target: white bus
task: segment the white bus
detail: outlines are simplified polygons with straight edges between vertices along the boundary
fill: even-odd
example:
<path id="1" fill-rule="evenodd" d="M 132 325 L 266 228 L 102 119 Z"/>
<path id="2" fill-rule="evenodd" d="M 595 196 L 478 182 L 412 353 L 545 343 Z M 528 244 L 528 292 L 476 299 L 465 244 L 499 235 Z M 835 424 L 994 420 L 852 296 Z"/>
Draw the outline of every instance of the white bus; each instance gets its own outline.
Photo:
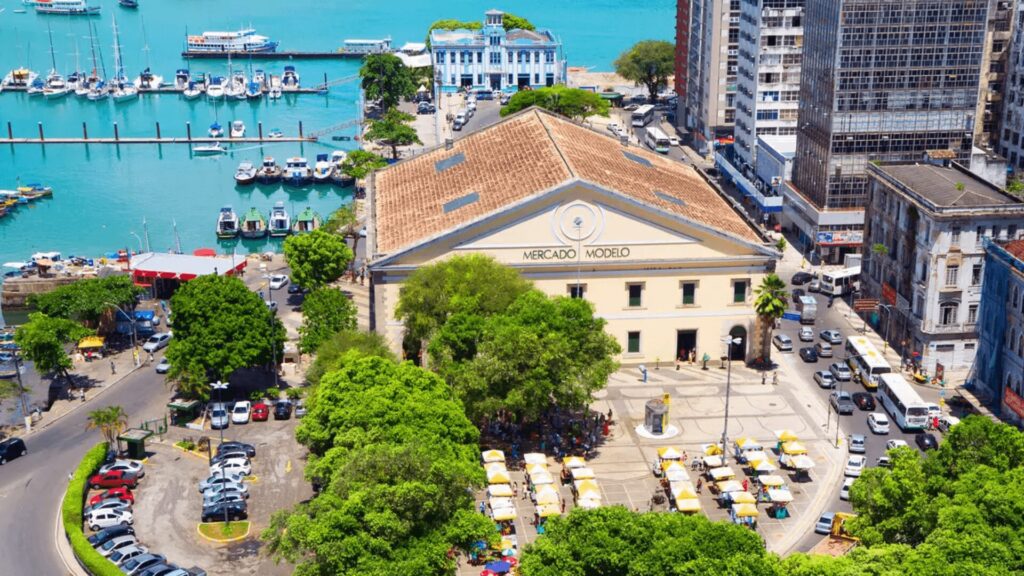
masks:
<path id="1" fill-rule="evenodd" d="M 631 118 L 632 127 L 644 127 L 652 121 L 654 117 L 655 107 L 652 105 L 642 105 L 633 111 Z"/>
<path id="2" fill-rule="evenodd" d="M 869 390 L 877 390 L 879 375 L 891 373 L 891 367 L 874 345 L 864 336 L 849 336 L 846 343 L 846 350 L 849 356 L 848 364 L 854 377 L 859 379 L 864 387 Z"/>
<path id="3" fill-rule="evenodd" d="M 921 430 L 927 426 L 928 418 L 928 407 L 918 394 L 900 374 L 890 374 L 882 374 L 879 378 L 878 397 L 883 407 L 893 418 L 896 423 L 904 430 Z"/>
<path id="4" fill-rule="evenodd" d="M 841 296 L 859 289 L 859 276 L 861 272 L 861 266 L 855 266 L 832 272 L 822 274 L 820 282 L 820 290 L 822 294 L 833 296 Z"/>
<path id="5" fill-rule="evenodd" d="M 671 143 L 668 137 L 663 131 L 656 127 L 652 127 L 645 130 L 645 137 L 646 145 L 657 152 L 663 154 L 668 154 L 671 146 Z"/>

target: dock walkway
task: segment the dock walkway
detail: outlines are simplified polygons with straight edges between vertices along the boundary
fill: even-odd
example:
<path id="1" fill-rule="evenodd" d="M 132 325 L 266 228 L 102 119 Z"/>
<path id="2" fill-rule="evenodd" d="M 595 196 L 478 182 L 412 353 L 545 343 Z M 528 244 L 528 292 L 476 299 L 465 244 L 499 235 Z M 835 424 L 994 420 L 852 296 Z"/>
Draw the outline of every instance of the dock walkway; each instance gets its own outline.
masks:
<path id="1" fill-rule="evenodd" d="M 7 144 L 106 144 L 210 144 L 218 142 L 223 144 L 238 143 L 268 143 L 291 142 L 316 142 L 318 138 L 311 136 L 291 136 L 274 138 L 264 137 L 219 138 L 201 137 L 188 138 L 184 137 L 121 137 L 117 138 L 111 137 L 85 138 L 78 137 L 68 138 L 0 138 L 0 145 Z"/>

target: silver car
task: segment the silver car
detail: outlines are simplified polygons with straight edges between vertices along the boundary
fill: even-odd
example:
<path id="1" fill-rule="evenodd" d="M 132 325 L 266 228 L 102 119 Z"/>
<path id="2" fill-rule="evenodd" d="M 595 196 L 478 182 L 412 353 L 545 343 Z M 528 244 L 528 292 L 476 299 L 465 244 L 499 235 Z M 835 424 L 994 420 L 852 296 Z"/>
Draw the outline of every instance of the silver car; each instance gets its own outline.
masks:
<path id="1" fill-rule="evenodd" d="M 216 489 L 220 490 L 222 485 L 233 486 L 239 486 L 238 490 L 243 491 L 247 490 L 242 483 L 243 476 L 239 475 L 228 474 L 222 475 L 217 473 L 200 482 L 199 487 L 199 492 L 204 493 L 212 489 Z"/>
<path id="2" fill-rule="evenodd" d="M 831 372 L 825 371 L 821 371 L 816 371 L 813 378 L 816 383 L 822 388 L 829 389 L 833 388 L 837 385 Z"/>
<path id="3" fill-rule="evenodd" d="M 225 491 L 216 492 L 208 494 L 204 493 L 203 506 L 205 507 L 224 502 L 229 502 L 244 501 L 248 496 L 242 492 L 233 490 L 223 490 Z"/>
<path id="4" fill-rule="evenodd" d="M 775 347 L 781 352 L 792 352 L 793 348 L 793 344 L 790 337 L 782 334 L 776 334 L 772 340 Z"/>
<path id="5" fill-rule="evenodd" d="M 138 542 L 134 535 L 127 535 L 114 538 L 101 545 L 97 550 L 102 556 L 107 557 L 111 556 L 117 550 L 131 546 L 136 546 Z"/>
<path id="6" fill-rule="evenodd" d="M 210 406 L 210 424 L 212 429 L 220 429 L 229 427 L 230 416 L 225 405 L 222 403 L 215 403 Z"/>
<path id="7" fill-rule="evenodd" d="M 831 363 L 829 370 L 835 379 L 841 381 L 850 381 L 852 377 L 852 374 L 848 366 L 840 362 Z"/>

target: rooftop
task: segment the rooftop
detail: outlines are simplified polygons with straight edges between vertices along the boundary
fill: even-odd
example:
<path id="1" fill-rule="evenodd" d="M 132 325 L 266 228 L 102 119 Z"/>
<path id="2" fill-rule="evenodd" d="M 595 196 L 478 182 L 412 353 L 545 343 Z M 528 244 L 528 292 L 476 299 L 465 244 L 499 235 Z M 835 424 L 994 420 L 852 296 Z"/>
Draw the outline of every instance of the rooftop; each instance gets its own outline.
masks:
<path id="1" fill-rule="evenodd" d="M 454 142 L 451 150 L 440 148 L 382 169 L 374 174 L 373 197 L 376 221 L 376 253 L 393 253 L 469 223 L 573 182 L 585 182 L 652 208 L 689 220 L 748 243 L 764 244 L 763 238 L 734 208 L 691 167 L 639 147 L 625 146 L 610 136 L 586 128 L 544 110 L 531 108 Z"/>
<path id="2" fill-rule="evenodd" d="M 1019 260 L 1024 261 L 1024 240 L 1013 240 L 1004 244 L 1003 248 L 1009 253 Z"/>
<path id="3" fill-rule="evenodd" d="M 967 171 L 954 165 L 949 167 L 930 164 L 882 164 L 874 167 L 903 186 L 937 209 L 948 208 L 978 208 L 1023 205 L 1021 200 L 1004 192 Z"/>
<path id="4" fill-rule="evenodd" d="M 199 276 L 214 274 L 225 275 L 232 274 L 244 268 L 247 263 L 245 257 L 211 256 L 198 256 L 185 254 L 159 253 L 149 252 L 133 255 L 130 260 L 130 267 L 134 276 L 145 278 L 158 278 L 185 280 L 189 280 Z"/>
<path id="5" fill-rule="evenodd" d="M 759 147 L 764 147 L 769 148 L 777 155 L 788 159 L 795 157 L 796 145 L 796 134 L 792 135 L 769 135 L 757 136 L 760 142 Z"/>

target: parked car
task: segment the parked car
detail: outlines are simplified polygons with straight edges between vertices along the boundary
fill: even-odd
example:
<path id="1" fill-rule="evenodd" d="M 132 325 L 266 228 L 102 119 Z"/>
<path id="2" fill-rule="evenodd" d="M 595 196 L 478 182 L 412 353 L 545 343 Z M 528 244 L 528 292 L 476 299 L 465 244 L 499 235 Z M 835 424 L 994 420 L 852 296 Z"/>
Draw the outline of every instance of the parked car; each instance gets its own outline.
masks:
<path id="1" fill-rule="evenodd" d="M 145 473 L 143 465 L 136 461 L 118 459 L 111 463 L 105 464 L 99 469 L 98 473 L 103 474 L 110 471 L 122 470 L 128 472 L 130 472 L 140 478 L 144 477 Z"/>
<path id="2" fill-rule="evenodd" d="M 428 102 L 420 102 L 417 106 L 417 114 L 431 114 L 436 111 L 436 107 L 432 103 Z"/>
<path id="3" fill-rule="evenodd" d="M 268 308 L 270 310 L 275 313 L 276 313 L 278 309 L 278 305 L 276 301 L 270 300 L 264 300 L 265 304 Z"/>
<path id="4" fill-rule="evenodd" d="M 930 421 L 936 418 L 941 418 L 943 415 L 942 411 L 939 405 L 934 403 L 926 403 L 925 405 L 928 410 L 928 417 Z"/>
<path id="5" fill-rule="evenodd" d="M 938 448 L 938 442 L 935 436 L 930 433 L 920 433 L 915 435 L 915 442 L 922 451 L 932 450 Z"/>
<path id="6" fill-rule="evenodd" d="M 0 442 L 0 466 L 11 460 L 26 455 L 27 453 L 27 449 L 24 441 L 20 438 L 9 438 Z"/>
<path id="7" fill-rule="evenodd" d="M 223 470 L 224 474 L 239 474 L 243 476 L 249 476 L 251 473 L 251 465 L 246 461 L 236 460 L 227 460 L 222 463 L 211 466 L 209 470 L 210 475 L 218 474 Z"/>
<path id="8" fill-rule="evenodd" d="M 163 555 L 148 553 L 130 559 L 126 561 L 120 566 L 121 570 L 129 576 L 133 576 L 145 570 L 149 567 L 163 563 L 166 559 Z"/>
<path id="9" fill-rule="evenodd" d="M 852 372 L 846 364 L 839 362 L 835 362 L 830 365 L 829 370 L 837 381 L 850 381 L 852 377 Z"/>
<path id="10" fill-rule="evenodd" d="M 94 489 L 122 487 L 127 488 L 135 488 L 138 482 L 137 477 L 132 473 L 121 470 L 113 470 L 106 473 L 98 473 L 89 478 L 89 486 Z"/>
<path id="11" fill-rule="evenodd" d="M 870 412 L 875 410 L 876 404 L 873 396 L 869 393 L 861 392 L 853 393 L 853 400 L 856 406 L 861 410 Z"/>
<path id="12" fill-rule="evenodd" d="M 199 483 L 199 492 L 205 492 L 216 487 L 227 486 L 240 486 L 239 490 L 244 490 L 245 488 L 242 482 L 244 478 L 242 475 L 238 474 L 233 475 L 229 474 L 222 475 L 218 473 L 210 476 Z"/>
<path id="13" fill-rule="evenodd" d="M 939 430 L 944 433 L 946 433 L 954 426 L 960 422 L 959 418 L 949 415 L 945 415 L 939 418 Z"/>
<path id="14" fill-rule="evenodd" d="M 850 477 L 859 477 L 864 469 L 866 462 L 865 456 L 859 455 L 853 455 L 849 457 L 844 470 L 844 475 Z"/>
<path id="15" fill-rule="evenodd" d="M 866 452 L 866 437 L 862 434 L 852 434 L 849 436 L 848 447 L 848 451 L 851 453 L 855 453 L 862 454 Z"/>
<path id="16" fill-rule="evenodd" d="M 166 374 L 170 369 L 170 364 L 169 359 L 165 356 L 158 363 L 155 368 L 156 373 L 161 374 Z"/>
<path id="17" fill-rule="evenodd" d="M 791 283 L 794 285 L 799 286 L 806 284 L 813 279 L 813 275 L 807 272 L 801 271 L 794 274 L 791 279 Z"/>
<path id="18" fill-rule="evenodd" d="M 892 465 L 890 459 L 888 456 L 881 456 L 876 459 L 876 466 L 881 467 L 888 468 Z"/>
<path id="19" fill-rule="evenodd" d="M 815 348 L 811 347 L 805 347 L 800 349 L 799 355 L 803 361 L 810 363 L 814 363 L 818 361 L 818 356 Z"/>
<path id="20" fill-rule="evenodd" d="M 135 545 L 124 547 L 117 550 L 110 555 L 109 560 L 120 566 L 122 564 L 126 561 L 132 558 L 143 555 L 148 553 L 148 549 L 136 543 Z"/>
<path id="21" fill-rule="evenodd" d="M 812 342 L 814 339 L 814 335 L 813 330 L 810 326 L 805 326 L 800 328 L 798 339 L 802 342 Z"/>
<path id="22" fill-rule="evenodd" d="M 274 274 L 276 275 L 271 275 L 270 279 L 269 286 L 271 290 L 278 290 L 289 284 L 290 280 L 288 276 L 283 274 Z"/>
<path id="23" fill-rule="evenodd" d="M 821 342 L 815 343 L 815 350 L 819 358 L 829 358 L 833 357 L 833 350 L 831 345 L 827 343 Z"/>
<path id="24" fill-rule="evenodd" d="M 836 386 L 835 380 L 831 372 L 825 371 L 816 371 L 812 379 L 822 388 L 830 389 Z"/>
<path id="25" fill-rule="evenodd" d="M 240 491 L 224 490 L 218 492 L 208 493 L 210 494 L 204 493 L 203 500 L 203 506 L 206 507 L 225 502 L 235 502 L 244 501 L 249 495 Z"/>
<path id="26" fill-rule="evenodd" d="M 253 445 L 241 442 L 233 441 L 220 443 L 217 448 L 217 454 L 219 455 L 223 453 L 234 451 L 240 451 L 245 453 L 250 458 L 255 457 L 256 453 L 255 447 Z"/>
<path id="27" fill-rule="evenodd" d="M 248 497 L 248 488 L 240 479 L 237 481 L 233 481 L 221 483 L 211 484 L 204 490 L 201 492 L 204 498 L 222 493 L 236 492 Z"/>
<path id="28" fill-rule="evenodd" d="M 877 412 L 873 412 L 867 416 L 867 423 L 869 428 L 873 433 L 882 435 L 890 433 L 890 424 L 888 418 L 884 413 Z"/>
<path id="29" fill-rule="evenodd" d="M 138 573 L 138 576 L 167 576 L 180 568 L 172 564 L 167 564 L 165 561 L 158 564 L 155 564 Z"/>
<path id="30" fill-rule="evenodd" d="M 297 284 L 293 283 L 288 286 L 287 293 L 291 295 L 304 293 L 304 288 Z"/>
<path id="31" fill-rule="evenodd" d="M 793 349 L 793 343 L 790 337 L 783 334 L 776 334 L 772 340 L 773 344 L 779 351 L 784 352 L 791 352 Z"/>
<path id="32" fill-rule="evenodd" d="M 307 414 L 307 410 L 304 403 L 301 399 L 297 401 L 294 410 L 294 414 L 296 418 L 302 418 Z"/>
<path id="33" fill-rule="evenodd" d="M 248 423 L 250 417 L 251 405 L 250 401 L 243 400 L 235 403 L 231 413 L 231 422 L 235 424 L 243 424 Z"/>
<path id="34" fill-rule="evenodd" d="M 252 407 L 252 412 L 251 416 L 253 421 L 267 421 L 269 417 L 269 406 L 262 402 L 256 402 Z"/>
<path id="35" fill-rule="evenodd" d="M 103 557 L 109 557 L 114 552 L 119 549 L 131 546 L 136 546 L 138 542 L 134 535 L 127 535 L 114 538 L 108 541 L 96 549 Z"/>
<path id="36" fill-rule="evenodd" d="M 172 332 L 167 332 L 163 333 L 158 333 L 153 335 L 144 343 L 142 347 L 144 351 L 152 354 L 168 345 L 172 336 Z"/>
<path id="37" fill-rule="evenodd" d="M 134 496 L 132 492 L 125 488 L 112 488 L 92 497 L 89 501 L 89 505 L 93 505 L 105 500 L 114 498 L 126 501 L 130 503 L 134 503 Z"/>
<path id="38" fill-rule="evenodd" d="M 820 516 L 815 525 L 814 532 L 820 534 L 829 534 L 831 531 L 833 520 L 835 516 L 835 512 L 825 512 Z"/>
<path id="39" fill-rule="evenodd" d="M 287 400 L 280 400 L 275 404 L 274 411 L 274 416 L 275 420 L 286 420 L 290 418 L 292 413 L 292 403 Z"/>
<path id="40" fill-rule="evenodd" d="M 907 447 L 909 446 L 906 441 L 899 439 L 890 439 L 886 444 L 886 451 L 901 447 Z"/>
<path id="41" fill-rule="evenodd" d="M 846 391 L 838 391 L 830 394 L 829 400 L 832 407 L 840 414 L 852 414 L 854 410 L 854 405 L 850 393 Z"/>
<path id="42" fill-rule="evenodd" d="M 247 518 L 247 508 L 246 504 L 243 500 L 242 502 L 226 502 L 209 506 L 203 508 L 202 515 L 202 522 L 218 521 L 224 519 L 225 515 L 230 520 L 242 520 Z"/>
<path id="43" fill-rule="evenodd" d="M 83 518 L 94 512 L 102 510 L 126 510 L 131 511 L 133 504 L 127 501 L 115 498 L 110 498 L 88 506 L 83 509 Z"/>
<path id="44" fill-rule="evenodd" d="M 94 531 L 122 524 L 128 525 L 133 523 L 133 516 L 131 512 L 126 510 L 99 510 L 86 516 L 83 520 L 84 525 Z"/>
<path id="45" fill-rule="evenodd" d="M 215 403 L 210 406 L 210 425 L 212 429 L 223 429 L 228 427 L 230 420 L 226 406 L 222 403 Z"/>
<path id="46" fill-rule="evenodd" d="M 833 345 L 839 345 L 843 343 L 843 340 L 841 334 L 838 330 L 832 329 L 826 329 L 818 333 L 821 339 Z"/>
<path id="47" fill-rule="evenodd" d="M 94 547 L 101 545 L 105 542 L 115 537 L 135 533 L 134 528 L 127 524 L 117 524 L 110 527 L 102 529 L 87 538 L 90 545 Z"/>
<path id="48" fill-rule="evenodd" d="M 856 479 L 856 478 L 849 477 L 844 479 L 843 485 L 842 485 L 839 496 L 841 500 L 848 501 L 849 499 L 849 491 Z"/>
<path id="49" fill-rule="evenodd" d="M 211 459 L 210 464 L 218 464 L 221 462 L 229 460 L 240 460 L 248 462 L 248 458 L 247 453 L 241 450 L 234 450 L 230 451 L 226 451 L 219 453 Z"/>

